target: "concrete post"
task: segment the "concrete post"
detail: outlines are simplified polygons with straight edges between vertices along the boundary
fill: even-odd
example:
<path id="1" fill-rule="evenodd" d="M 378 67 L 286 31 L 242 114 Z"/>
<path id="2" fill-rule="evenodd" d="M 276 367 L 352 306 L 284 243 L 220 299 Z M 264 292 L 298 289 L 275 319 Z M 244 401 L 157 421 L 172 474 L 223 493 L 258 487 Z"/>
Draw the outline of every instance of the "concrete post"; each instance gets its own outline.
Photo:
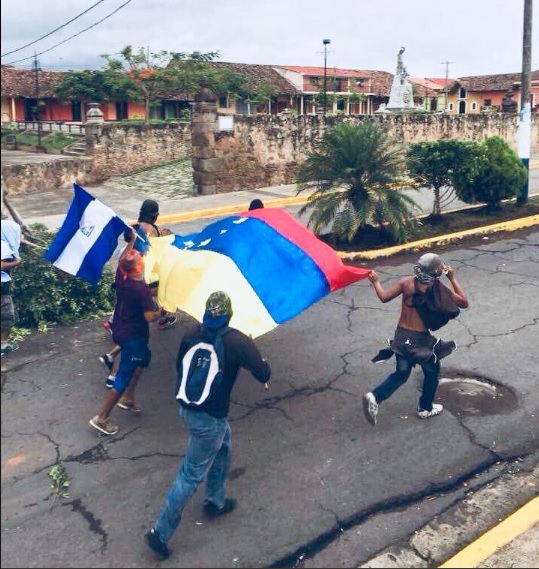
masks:
<path id="1" fill-rule="evenodd" d="M 209 82 L 204 80 L 201 84 L 201 89 L 196 96 L 191 119 L 192 154 L 193 177 L 196 195 L 207 195 L 217 193 L 216 179 L 223 166 L 223 160 L 215 156 L 215 132 L 217 124 L 217 98 L 210 88 Z"/>

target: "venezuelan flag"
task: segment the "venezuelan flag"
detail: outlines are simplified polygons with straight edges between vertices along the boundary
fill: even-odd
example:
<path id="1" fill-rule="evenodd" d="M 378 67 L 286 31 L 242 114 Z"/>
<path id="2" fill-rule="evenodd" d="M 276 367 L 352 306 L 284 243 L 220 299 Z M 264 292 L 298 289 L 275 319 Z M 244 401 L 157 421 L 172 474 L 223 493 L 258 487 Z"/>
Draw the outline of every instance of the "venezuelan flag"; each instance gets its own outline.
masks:
<path id="1" fill-rule="evenodd" d="M 223 290 L 230 296 L 233 309 L 232 326 L 255 338 L 296 316 L 331 292 L 367 277 L 371 270 L 345 265 L 334 250 L 323 242 L 285 210 L 280 208 L 267 208 L 245 212 L 224 218 L 207 226 L 199 233 L 182 236 L 174 235 L 151 239 L 151 250 L 146 256 L 146 280 L 159 280 L 158 301 L 169 312 L 179 308 L 201 321 L 207 297 L 214 291 Z"/>

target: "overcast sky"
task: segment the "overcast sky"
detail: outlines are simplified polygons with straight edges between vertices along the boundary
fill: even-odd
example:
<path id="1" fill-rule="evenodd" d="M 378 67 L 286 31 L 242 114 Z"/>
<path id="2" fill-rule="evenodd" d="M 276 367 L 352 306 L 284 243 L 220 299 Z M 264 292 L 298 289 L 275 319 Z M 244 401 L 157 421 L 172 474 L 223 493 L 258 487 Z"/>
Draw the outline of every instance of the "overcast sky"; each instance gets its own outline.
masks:
<path id="1" fill-rule="evenodd" d="M 324 66 L 323 38 L 332 40 L 327 47 L 327 67 L 395 72 L 398 50 L 405 46 L 404 63 L 411 77 L 445 77 L 447 60 L 449 78 L 522 71 L 523 22 L 524 0 L 160 0 L 1 0 L 1 63 L 30 68 L 35 52 L 43 70 L 63 70 L 100 69 L 105 63 L 100 54 L 116 54 L 126 45 L 158 52 L 162 50 L 180 52 L 219 51 L 218 61 L 260 64 Z M 536 5 L 532 25 L 532 69 L 539 69 L 539 6 Z M 76 17 L 96 4 L 86 14 Z M 71 23 L 50 34 L 73 19 Z"/>

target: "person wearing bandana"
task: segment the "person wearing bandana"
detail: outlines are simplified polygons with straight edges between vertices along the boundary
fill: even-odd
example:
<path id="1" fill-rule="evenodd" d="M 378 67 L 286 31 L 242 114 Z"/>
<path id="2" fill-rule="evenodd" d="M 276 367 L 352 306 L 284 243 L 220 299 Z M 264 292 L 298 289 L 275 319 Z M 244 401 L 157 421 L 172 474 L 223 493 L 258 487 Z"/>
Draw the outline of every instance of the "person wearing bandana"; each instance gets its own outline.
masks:
<path id="1" fill-rule="evenodd" d="M 443 406 L 434 402 L 435 396 L 439 381 L 441 359 L 451 354 L 456 348 L 455 341 L 444 341 L 432 335 L 431 331 L 437 330 L 459 314 L 461 308 L 468 308 L 468 300 L 450 265 L 444 264 L 439 256 L 433 253 L 426 253 L 420 257 L 414 266 L 413 275 L 401 279 L 387 290 L 381 286 L 377 272 L 372 271 L 368 277 L 380 301 L 386 303 L 402 295 L 402 306 L 399 321 L 393 339 L 371 360 L 378 363 L 395 355 L 397 368 L 377 387 L 363 396 L 363 407 L 366 418 L 372 426 L 376 425 L 379 405 L 407 381 L 415 364 L 421 366 L 424 378 L 421 394 L 417 408 L 417 416 L 422 419 L 439 415 L 443 410 Z M 452 290 L 445 286 L 440 280 L 444 274 L 450 282 Z"/>

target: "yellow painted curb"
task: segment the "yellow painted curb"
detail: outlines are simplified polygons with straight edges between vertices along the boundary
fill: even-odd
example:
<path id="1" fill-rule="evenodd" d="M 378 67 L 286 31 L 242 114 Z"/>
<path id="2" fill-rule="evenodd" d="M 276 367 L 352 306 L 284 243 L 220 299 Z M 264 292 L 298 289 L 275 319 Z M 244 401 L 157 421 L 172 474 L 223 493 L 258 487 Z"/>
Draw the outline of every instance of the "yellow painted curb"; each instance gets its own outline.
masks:
<path id="1" fill-rule="evenodd" d="M 454 556 L 438 567 L 441 569 L 450 568 L 474 568 L 501 548 L 529 529 L 539 521 L 539 496 L 534 498 L 516 512 L 494 527 Z"/>
<path id="2" fill-rule="evenodd" d="M 246 203 L 205 209 L 193 211 L 180 212 L 175 214 L 163 215 L 159 215 L 159 224 L 182 222 L 220 216 L 221 215 L 228 215 L 240 212 L 247 211 L 250 202 Z M 308 194 L 303 196 L 295 196 L 284 198 L 279 198 L 271 200 L 264 200 L 265 207 L 282 207 L 282 206 L 306 203 L 309 198 Z M 130 224 L 136 223 L 136 219 L 126 222 Z"/>
<path id="3" fill-rule="evenodd" d="M 421 240 L 409 243 L 376 250 L 360 251 L 356 252 L 342 251 L 337 252 L 342 259 L 351 261 L 358 260 L 370 260 L 379 258 L 388 257 L 401 252 L 418 250 L 436 245 L 440 245 L 450 243 L 471 235 L 477 235 L 488 234 L 503 231 L 513 231 L 524 228 L 539 225 L 539 214 L 527 217 L 471 229 Z"/>

